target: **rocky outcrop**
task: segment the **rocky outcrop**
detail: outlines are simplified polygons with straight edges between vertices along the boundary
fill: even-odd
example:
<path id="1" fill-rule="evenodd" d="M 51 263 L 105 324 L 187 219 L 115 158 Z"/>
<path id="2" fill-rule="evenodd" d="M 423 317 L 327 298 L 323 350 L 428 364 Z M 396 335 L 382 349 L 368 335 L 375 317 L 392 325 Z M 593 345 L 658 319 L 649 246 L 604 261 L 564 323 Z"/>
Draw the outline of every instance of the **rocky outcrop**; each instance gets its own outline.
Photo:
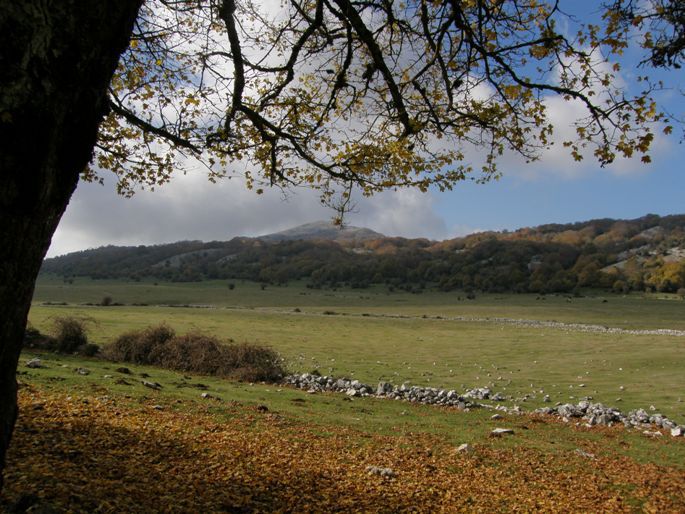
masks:
<path id="1" fill-rule="evenodd" d="M 286 376 L 284 383 L 314 393 L 325 391 L 343 393 L 350 397 L 373 397 L 407 401 L 414 403 L 454 407 L 465 410 L 481 407 L 493 409 L 510 414 L 520 414 L 524 412 L 519 406 L 492 405 L 479 403 L 474 400 L 502 401 L 508 399 L 500 393 L 494 393 L 487 387 L 475 388 L 460 394 L 454 390 L 443 389 L 403 384 L 399 386 L 384 381 L 380 382 L 374 387 L 356 380 L 306 373 Z M 685 425 L 679 425 L 660 413 L 638 409 L 625 414 L 617 409 L 585 400 L 575 404 L 569 403 L 535 409 L 535 413 L 560 417 L 568 421 L 575 419 L 585 422 L 586 426 L 622 424 L 629 428 L 639 428 L 643 429 L 654 428 L 668 430 L 674 438 L 685 435 Z"/>

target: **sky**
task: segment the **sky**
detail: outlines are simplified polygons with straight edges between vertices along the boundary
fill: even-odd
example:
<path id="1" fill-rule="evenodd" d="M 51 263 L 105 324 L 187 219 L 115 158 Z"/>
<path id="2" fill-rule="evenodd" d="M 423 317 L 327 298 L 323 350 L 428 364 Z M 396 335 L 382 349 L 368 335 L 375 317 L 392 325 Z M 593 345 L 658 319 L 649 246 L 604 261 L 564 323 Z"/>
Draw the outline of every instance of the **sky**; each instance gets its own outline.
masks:
<path id="1" fill-rule="evenodd" d="M 558 145 L 538 162 L 527 164 L 512 156 L 507 156 L 499 163 L 502 179 L 482 184 L 467 181 L 456 184 L 453 191 L 442 193 L 432 190 L 426 193 L 409 190 L 382 193 L 369 199 L 356 197 L 356 209 L 346 220 L 350 225 L 367 227 L 390 236 L 421 237 L 438 240 L 456 237 L 483 230 L 508 230 L 550 223 L 564 223 L 599 218 L 635 218 L 650 213 L 662 215 L 685 213 L 685 146 L 682 125 L 670 137 L 658 136 L 651 154 L 653 162 L 648 165 L 622 159 L 603 169 L 590 159 L 575 164 Z M 105 185 L 85 183 L 79 185 L 53 238 L 48 257 L 105 245 L 157 244 L 182 240 L 227 240 L 236 236 L 255 236 L 286 229 L 304 223 L 332 218 L 335 213 L 320 204 L 317 194 L 304 188 L 285 192 L 268 188 L 262 196 L 248 190 L 239 179 L 224 180 L 216 184 L 208 182 L 205 175 L 191 170 L 186 174 L 178 174 L 171 182 L 152 191 L 139 191 L 130 199 L 116 195 L 114 179 L 104 174 Z M 665 91 L 659 100 L 672 112 L 685 119 L 685 97 L 679 91 Z M 549 110 L 558 127 L 562 127 L 572 113 L 572 106 L 558 104 Z M 682 91 L 684 74 L 681 70 L 663 76 L 670 81 L 680 81 Z M 574 4 L 582 12 L 588 1 Z"/>

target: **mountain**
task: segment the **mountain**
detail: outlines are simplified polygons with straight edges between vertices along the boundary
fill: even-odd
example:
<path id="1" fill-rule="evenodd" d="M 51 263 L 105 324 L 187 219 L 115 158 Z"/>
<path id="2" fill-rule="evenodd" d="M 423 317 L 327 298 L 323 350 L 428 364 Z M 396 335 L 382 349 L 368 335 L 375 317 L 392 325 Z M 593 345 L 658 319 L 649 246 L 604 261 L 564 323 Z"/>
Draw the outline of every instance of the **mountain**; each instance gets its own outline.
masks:
<path id="1" fill-rule="evenodd" d="M 324 220 L 305 224 L 279 232 L 257 237 L 257 239 L 267 242 L 302 240 L 324 240 L 344 242 L 357 242 L 383 238 L 386 236 L 370 229 L 351 226 L 340 227 Z"/>
<path id="2" fill-rule="evenodd" d="M 352 227 L 342 230 L 324 222 L 313 223 L 258 238 L 239 237 L 228 241 L 186 241 L 163 245 L 128 247 L 107 246 L 44 260 L 41 272 L 63 276 L 67 282 L 72 277 L 141 279 L 146 277 L 171 281 L 199 281 L 207 279 L 244 279 L 282 285 L 292 280 L 304 280 L 311 287 L 336 287 L 340 285 L 363 288 L 373 284 L 382 284 L 390 290 L 399 288 L 418 293 L 426 288 L 499 292 L 576 292 L 581 288 L 603 288 L 618 292 L 652 290 L 685 293 L 685 215 L 658 216 L 648 215 L 634 220 L 599 219 L 569 224 L 550 224 L 510 231 L 484 232 L 444 241 L 387 237 L 367 229 Z"/>

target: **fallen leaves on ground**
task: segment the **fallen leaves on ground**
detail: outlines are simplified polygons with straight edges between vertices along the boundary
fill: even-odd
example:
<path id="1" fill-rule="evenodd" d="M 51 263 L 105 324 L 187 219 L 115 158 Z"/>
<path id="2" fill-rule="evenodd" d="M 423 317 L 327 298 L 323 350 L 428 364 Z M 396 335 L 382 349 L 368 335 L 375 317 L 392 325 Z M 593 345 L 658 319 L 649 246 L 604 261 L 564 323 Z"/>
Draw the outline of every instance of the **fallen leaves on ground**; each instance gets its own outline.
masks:
<path id="1" fill-rule="evenodd" d="M 345 428 L 308 426 L 281 418 L 278 414 L 249 407 L 226 404 L 224 417 L 197 409 L 176 409 L 174 404 L 158 406 L 128 402 L 124 398 L 71 396 L 31 388 L 20 393 L 21 413 L 9 455 L 3 503 L 7 507 L 25 495 L 34 495 L 57 511 L 92 512 L 323 512 L 346 511 L 375 512 L 448 512 L 465 511 L 628 512 L 638 509 L 655 512 L 685 511 L 685 473 L 677 469 L 637 463 L 625 457 L 608 458 L 599 456 L 591 461 L 576 452 L 542 453 L 538 450 L 523 448 L 494 448 L 486 443 L 474 445 L 474 452 L 464 453 L 430 435 L 370 436 Z M 388 477 L 368 472 L 373 467 L 391 468 L 393 475 Z"/>

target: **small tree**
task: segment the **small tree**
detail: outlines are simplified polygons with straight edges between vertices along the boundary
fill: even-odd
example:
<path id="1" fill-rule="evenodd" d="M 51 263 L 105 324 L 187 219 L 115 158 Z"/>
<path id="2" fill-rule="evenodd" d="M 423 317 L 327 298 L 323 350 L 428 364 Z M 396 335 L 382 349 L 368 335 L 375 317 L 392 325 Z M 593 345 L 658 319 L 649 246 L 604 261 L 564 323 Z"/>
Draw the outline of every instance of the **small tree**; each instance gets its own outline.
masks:
<path id="1" fill-rule="evenodd" d="M 53 335 L 55 339 L 55 347 L 56 351 L 64 353 L 74 353 L 88 345 L 87 329 L 86 327 L 87 319 L 68 316 L 55 318 L 53 322 Z"/>

